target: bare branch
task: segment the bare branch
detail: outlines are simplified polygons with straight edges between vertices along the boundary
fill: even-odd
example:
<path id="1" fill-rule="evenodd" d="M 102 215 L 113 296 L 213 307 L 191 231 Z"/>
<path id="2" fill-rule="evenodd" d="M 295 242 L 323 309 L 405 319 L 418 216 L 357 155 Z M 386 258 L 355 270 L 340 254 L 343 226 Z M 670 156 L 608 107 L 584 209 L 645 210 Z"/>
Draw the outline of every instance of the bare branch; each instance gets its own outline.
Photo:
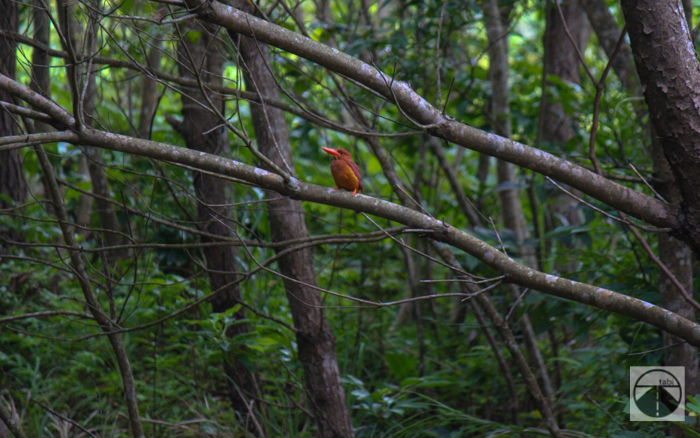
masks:
<path id="1" fill-rule="evenodd" d="M 355 58 L 272 23 L 258 19 L 241 11 L 214 1 L 205 3 L 200 0 L 186 0 L 190 10 L 198 10 L 201 18 L 224 27 L 229 30 L 249 36 L 255 35 L 258 40 L 302 57 L 363 84 L 381 94 L 386 99 L 396 104 L 421 126 L 430 126 L 429 133 L 461 146 L 505 160 L 554 178 L 612 206 L 626 212 L 655 226 L 677 228 L 679 224 L 674 209 L 653 198 L 608 180 L 568 161 L 531 147 L 477 129 L 444 116 L 413 90 L 408 83 L 394 80 L 389 76 Z"/>

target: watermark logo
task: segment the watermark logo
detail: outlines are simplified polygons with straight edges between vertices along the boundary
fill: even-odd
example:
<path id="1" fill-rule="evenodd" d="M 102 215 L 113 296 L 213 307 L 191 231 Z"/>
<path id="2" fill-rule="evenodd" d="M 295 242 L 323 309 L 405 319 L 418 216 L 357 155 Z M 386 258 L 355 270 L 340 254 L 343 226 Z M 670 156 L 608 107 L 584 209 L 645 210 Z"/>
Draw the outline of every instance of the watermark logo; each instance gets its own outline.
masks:
<path id="1" fill-rule="evenodd" d="M 630 372 L 630 421 L 685 421 L 685 367 L 631 367 Z"/>

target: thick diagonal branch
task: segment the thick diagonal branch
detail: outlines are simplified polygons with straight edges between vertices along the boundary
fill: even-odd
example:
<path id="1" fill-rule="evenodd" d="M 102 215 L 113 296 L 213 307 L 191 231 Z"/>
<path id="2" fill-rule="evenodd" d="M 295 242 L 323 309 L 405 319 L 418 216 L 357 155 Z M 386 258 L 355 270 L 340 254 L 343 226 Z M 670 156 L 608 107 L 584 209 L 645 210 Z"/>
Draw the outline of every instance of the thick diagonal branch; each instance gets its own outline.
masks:
<path id="1" fill-rule="evenodd" d="M 673 209 L 662 202 L 636 191 L 608 180 L 568 161 L 539 150 L 472 127 L 446 117 L 413 90 L 408 83 L 395 80 L 390 76 L 359 60 L 344 53 L 291 31 L 215 1 L 205 3 L 200 0 L 186 0 L 188 7 L 196 11 L 202 19 L 218 24 L 231 31 L 256 38 L 260 41 L 297 55 L 345 76 L 373 90 L 400 108 L 403 113 L 432 134 L 464 147 L 499 158 L 549 176 L 567 184 L 607 204 L 656 226 L 678 228 L 680 224 Z M 695 243 L 700 248 L 700 236 Z"/>

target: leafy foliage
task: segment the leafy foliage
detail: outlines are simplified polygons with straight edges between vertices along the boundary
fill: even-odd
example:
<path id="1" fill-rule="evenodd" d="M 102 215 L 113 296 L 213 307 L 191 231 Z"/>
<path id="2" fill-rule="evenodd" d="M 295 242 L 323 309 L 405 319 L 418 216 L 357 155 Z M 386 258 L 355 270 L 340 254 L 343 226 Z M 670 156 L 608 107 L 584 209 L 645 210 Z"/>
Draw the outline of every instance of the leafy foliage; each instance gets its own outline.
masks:
<path id="1" fill-rule="evenodd" d="M 88 226 L 76 232 L 103 309 L 115 308 L 135 374 L 141 411 L 148 436 L 247 436 L 245 414 L 230 409 L 224 363 L 234 357 L 259 374 L 265 396 L 253 405 L 269 436 L 313 437 L 302 365 L 298 359 L 292 319 L 281 278 L 262 270 L 239 284 L 245 303 L 255 309 L 243 321 L 233 318 L 238 308 L 215 314 L 206 303 L 165 318 L 213 292 L 204 273 L 199 237 L 192 232 L 196 205 L 191 170 L 120 153 L 102 151 L 113 203 L 124 231 L 138 244 L 128 258 L 117 260 L 99 251 L 105 244 L 98 214 L 92 213 Z M 366 308 L 327 294 L 323 305 L 336 341 L 343 385 L 358 437 L 545 435 L 540 411 L 513 366 L 520 410 L 516 425 L 510 418 L 511 399 L 503 373 L 475 316 L 460 302 L 446 298 L 387 308 Z M 80 436 L 77 428 L 46 411 L 44 405 L 105 437 L 129 435 L 120 374 L 108 340 L 91 319 L 78 316 L 89 312 L 69 267 L 61 232 L 45 197 L 40 167 L 29 149 L 21 156 L 33 200 L 17 212 L 3 211 L 1 230 L 21 239 L 0 262 L 0 318 L 50 310 L 73 313 L 3 321 L 0 340 L 1 395 L 16 405 L 29 436 Z M 360 21 L 360 1 L 331 3 L 331 22 L 321 23 L 313 2 L 300 2 L 295 12 L 313 39 L 333 43 L 352 56 L 367 58 L 398 79 L 408 81 L 427 101 L 438 103 L 436 73 L 438 31 L 442 103 L 446 113 L 480 129 L 490 130 L 487 113 L 490 96 L 487 43 L 479 4 L 474 1 L 385 1 L 370 6 L 372 25 Z M 517 331 L 517 321 L 528 311 L 557 390 L 556 414 L 571 436 L 662 437 L 665 429 L 656 423 L 630 423 L 626 414 L 628 366 L 661 363 L 662 333 L 637 321 L 531 291 L 525 294 L 518 309 L 504 290 L 490 291 L 494 303 Z M 544 225 L 527 243 L 541 253 L 542 270 L 603 287 L 658 304 L 658 271 L 619 224 L 580 205 L 563 214 L 555 212 L 558 189 L 538 176 L 522 170 L 517 183 L 526 215 Z M 323 245 L 313 248 L 320 287 L 380 303 L 411 297 L 407 258 L 413 259 L 419 279 L 452 279 L 449 269 L 404 250 L 391 239 L 376 242 Z M 542 79 L 543 1 L 509 2 L 513 138 L 527 144 L 536 144 Z M 362 171 L 368 196 L 396 200 L 376 158 L 357 137 L 321 128 L 298 116 L 286 114 L 299 179 L 329 186 L 333 185 L 321 146 L 349 149 Z M 380 138 L 406 188 L 432 214 L 466 230 L 469 225 L 423 135 Z M 628 163 L 650 169 L 643 122 L 636 120 L 632 102 L 611 75 L 602 98 L 597 155 L 605 170 L 622 176 Z M 174 29 L 124 17 L 164 14 L 154 4 L 125 0 L 111 19 L 105 16 L 101 56 L 145 63 L 145 35 L 160 36 L 164 53 L 159 70 L 177 72 Z M 329 73 L 290 54 L 273 50 L 272 66 L 283 88 L 319 113 L 342 123 L 347 117 Z M 142 76 L 126 69 L 96 68 L 98 103 L 95 118 L 110 131 L 132 135 L 141 109 Z M 476 178 L 479 154 L 447 145 L 445 152 L 458 171 L 460 184 L 485 217 L 495 218 L 494 229 L 478 228 L 471 231 L 489 243 L 515 253 L 519 243 L 500 226 L 498 192 L 511 187 L 499 186 L 494 169 L 483 182 Z M 576 135 L 567 144 L 542 144 L 544 150 L 586 165 L 594 89 L 589 83 L 571 84 L 551 76 L 552 96 L 572 119 Z M 268 243 L 271 231 L 266 215 L 263 190 L 231 183 L 229 224 L 242 240 Z M 45 147 L 62 181 L 70 219 L 75 221 L 91 185 L 84 169 L 83 147 L 60 143 Z M 378 229 L 364 217 L 319 204 L 305 204 L 310 235 L 368 233 Z M 409 131 L 397 107 L 386 105 L 346 81 L 352 100 L 376 114 L 372 127 L 383 134 Z M 165 116 L 181 113 L 178 93 L 159 85 L 159 107 L 151 131 L 153 140 L 184 146 L 183 139 L 169 128 Z M 274 256 L 274 250 L 263 245 L 240 248 L 238 262 L 243 273 Z M 65 68 L 51 69 L 51 97 L 64 108 L 72 108 Z M 224 107 L 233 124 L 253 135 L 248 102 L 231 98 Z M 300 33 L 299 24 L 274 2 L 260 2 L 273 21 Z M 597 78 L 606 67 L 606 56 L 591 42 L 584 57 Z M 17 80 L 30 84 L 30 47 L 20 46 Z M 255 160 L 232 133 L 230 149 L 221 154 L 246 163 Z M 242 86 L 241 72 L 231 48 L 224 73 L 231 86 Z M 456 292 L 455 282 L 432 282 L 417 285 L 420 294 Z M 490 277 L 494 272 L 470 255 L 457 255 L 474 275 Z M 21 33 L 32 35 L 30 4 L 21 4 Z M 403 241 L 425 253 L 431 252 L 424 238 L 404 235 Z M 250 332 L 230 339 L 226 330 L 234 324 L 247 324 Z M 692 398 L 687 410 L 700 416 L 699 398 Z M 51 47 L 61 49 L 60 36 L 52 31 Z M 53 67 L 63 66 L 64 60 L 52 58 Z M 497 346 L 509 361 L 504 345 Z"/>

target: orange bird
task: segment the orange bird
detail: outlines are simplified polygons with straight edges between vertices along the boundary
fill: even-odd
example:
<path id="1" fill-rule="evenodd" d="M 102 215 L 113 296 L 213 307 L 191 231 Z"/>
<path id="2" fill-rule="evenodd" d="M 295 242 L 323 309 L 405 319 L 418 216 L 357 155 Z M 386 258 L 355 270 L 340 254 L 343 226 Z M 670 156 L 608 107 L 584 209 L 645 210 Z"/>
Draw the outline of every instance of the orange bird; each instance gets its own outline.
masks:
<path id="1" fill-rule="evenodd" d="M 353 196 L 358 192 L 363 192 L 363 185 L 361 176 L 357 165 L 352 160 L 351 154 L 346 149 L 334 149 L 322 147 L 322 150 L 334 156 L 331 166 L 331 172 L 337 187 L 335 189 L 342 189 L 347 191 L 351 191 Z"/>

